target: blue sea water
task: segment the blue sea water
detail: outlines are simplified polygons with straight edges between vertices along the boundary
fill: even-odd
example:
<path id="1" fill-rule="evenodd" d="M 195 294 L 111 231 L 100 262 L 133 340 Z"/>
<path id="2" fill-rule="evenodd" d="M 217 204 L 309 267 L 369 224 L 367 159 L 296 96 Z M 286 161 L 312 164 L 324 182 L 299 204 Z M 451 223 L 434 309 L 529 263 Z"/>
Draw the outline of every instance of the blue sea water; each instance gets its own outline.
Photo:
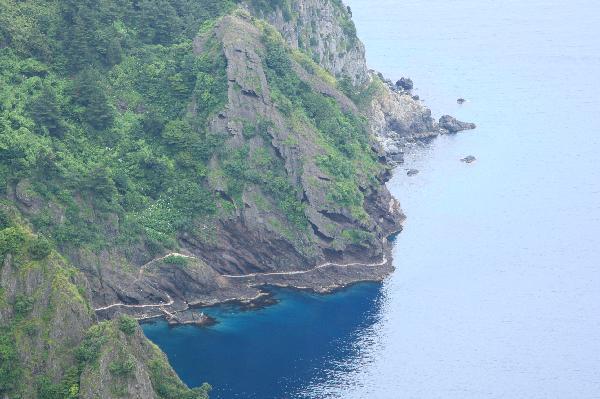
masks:
<path id="1" fill-rule="evenodd" d="M 411 76 L 417 91 L 438 116 L 446 112 L 478 124 L 477 130 L 440 138 L 410 155 L 388 185 L 409 217 L 394 249 L 395 273 L 382 284 L 359 284 L 329 297 L 277 289 L 278 305 L 246 313 L 231 307 L 209 309 L 220 321 L 216 326 L 202 329 L 187 327 L 170 329 L 162 322 L 144 325 L 145 333 L 166 352 L 179 375 L 191 386 L 207 381 L 215 387 L 213 398 L 351 398 L 427 398 L 462 399 L 519 398 L 600 399 L 600 3 L 592 0 L 402 0 L 349 0 L 360 36 L 365 43 L 370 66 L 390 77 Z M 471 154 L 479 159 L 472 165 L 461 163 L 458 159 Z M 419 175 L 407 178 L 403 168 L 419 168 Z M 456 103 L 458 96 L 470 100 L 461 106 Z"/>

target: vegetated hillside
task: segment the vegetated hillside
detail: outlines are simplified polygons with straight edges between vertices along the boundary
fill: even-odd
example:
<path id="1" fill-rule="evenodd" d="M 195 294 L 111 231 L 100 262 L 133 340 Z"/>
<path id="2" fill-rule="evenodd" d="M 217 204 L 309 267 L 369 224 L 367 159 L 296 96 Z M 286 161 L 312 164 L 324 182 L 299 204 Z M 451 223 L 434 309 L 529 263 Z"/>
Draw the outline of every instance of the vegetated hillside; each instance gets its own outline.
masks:
<path id="1" fill-rule="evenodd" d="M 191 391 L 182 383 L 170 367 L 164 354 L 145 338 L 136 320 L 125 316 L 98 323 L 90 305 L 88 284 L 85 277 L 52 248 L 52 244 L 43 236 L 33 234 L 16 209 L 4 201 L 0 206 L 0 394 L 4 398 L 42 398 L 46 399 L 85 398 L 178 398 L 200 399 L 207 398 L 208 385 Z"/>
<path id="2" fill-rule="evenodd" d="M 181 384 L 158 349 L 150 345 L 126 317 L 98 324 L 93 308 L 114 303 L 135 304 L 165 302 L 172 297 L 178 303 L 215 298 L 224 292 L 243 290 L 218 275 L 308 269 L 327 261 L 379 261 L 386 251 L 385 236 L 399 229 L 402 214 L 383 185 L 389 174 L 374 138 L 368 111 L 384 85 L 366 72 L 363 47 L 358 40 L 348 10 L 337 0 L 235 2 L 218 0 L 37 0 L 0 0 L 0 194 L 4 216 L 0 240 L 2 260 L 0 298 L 1 332 L 0 396 L 57 398 L 70 397 L 205 397 L 206 389 L 191 392 Z M 148 270 L 140 267 L 171 252 L 182 252 L 197 259 L 189 264 L 167 264 Z"/>

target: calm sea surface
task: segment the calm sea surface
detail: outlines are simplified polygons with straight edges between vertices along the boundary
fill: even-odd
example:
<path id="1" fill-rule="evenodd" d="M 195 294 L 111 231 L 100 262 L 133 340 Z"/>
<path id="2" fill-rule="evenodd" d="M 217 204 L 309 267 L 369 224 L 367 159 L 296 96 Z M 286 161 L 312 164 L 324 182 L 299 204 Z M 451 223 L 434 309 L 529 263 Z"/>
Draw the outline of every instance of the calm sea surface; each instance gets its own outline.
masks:
<path id="1" fill-rule="evenodd" d="M 209 310 L 222 322 L 207 329 L 185 327 L 170 329 L 162 322 L 144 325 L 145 333 L 165 351 L 183 380 L 193 386 L 208 380 L 214 387 L 213 399 L 254 398 L 264 399 L 305 398 L 397 399 L 402 398 L 486 399 L 490 398 L 563 399 L 600 399 L 600 4 L 595 0 L 465 0 L 391 1 L 349 0 L 360 36 L 366 44 L 370 66 L 395 79 L 406 75 L 414 79 L 417 92 L 437 114 L 448 113 L 478 124 L 478 130 L 438 139 L 408 157 L 404 166 L 400 167 L 388 187 L 401 201 L 408 219 L 394 249 L 396 272 L 382 284 L 361 284 L 327 297 L 288 291 L 274 291 L 281 303 L 259 311 L 243 312 L 229 306 Z M 458 161 L 468 154 L 479 160 L 471 166 Z M 409 179 L 403 169 L 418 168 L 422 173 Z M 470 100 L 461 106 L 455 104 L 458 96 Z"/>

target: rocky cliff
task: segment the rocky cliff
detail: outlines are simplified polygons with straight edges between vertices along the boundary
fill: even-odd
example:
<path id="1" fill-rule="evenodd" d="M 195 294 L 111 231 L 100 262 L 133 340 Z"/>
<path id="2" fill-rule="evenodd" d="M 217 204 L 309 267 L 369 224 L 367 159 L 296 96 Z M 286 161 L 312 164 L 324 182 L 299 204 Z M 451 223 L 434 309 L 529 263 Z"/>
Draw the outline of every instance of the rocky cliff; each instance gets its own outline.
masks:
<path id="1" fill-rule="evenodd" d="M 365 60 L 365 51 L 364 46 L 357 36 L 350 9 L 343 5 L 342 1 L 306 0 L 284 2 L 280 5 L 263 9 L 255 6 L 256 2 L 249 1 L 247 6 L 253 13 L 266 18 L 269 23 L 278 30 L 286 41 L 292 48 L 301 50 L 308 54 L 315 62 L 337 77 L 348 77 L 355 85 L 363 83 L 368 79 L 368 72 Z"/>
<path id="2" fill-rule="evenodd" d="M 195 51 L 200 54 L 212 40 L 221 47 L 227 63 L 227 104 L 210 122 L 210 130 L 221 136 L 230 153 L 213 157 L 209 163 L 210 188 L 223 197 L 216 214 L 202 221 L 202 230 L 187 230 L 179 236 L 178 250 L 185 260 L 185 267 L 175 273 L 162 261 L 154 262 L 154 273 L 144 272 L 135 278 L 129 277 L 122 270 L 101 266 L 91 276 L 99 309 L 115 304 L 132 304 L 171 303 L 164 307 L 113 306 L 98 312 L 105 317 L 119 311 L 145 317 L 184 310 L 191 304 L 207 304 L 233 298 L 247 300 L 260 296 L 259 285 L 272 284 L 308 287 L 322 292 L 359 279 L 379 279 L 389 272 L 388 246 L 386 237 L 399 230 L 403 217 L 397 202 L 383 186 L 389 175 L 388 167 L 380 161 L 374 147 L 375 143 L 359 119 L 357 105 L 336 87 L 334 77 L 300 51 L 289 50 L 276 30 L 242 9 L 218 21 L 210 32 L 195 38 Z M 328 132 L 318 124 L 345 123 L 357 135 L 344 137 L 356 152 L 349 157 L 328 134 L 345 135 L 349 132 Z M 337 276 L 346 264 L 376 265 L 357 274 L 356 278 Z M 236 170 L 235 177 L 228 174 L 232 154 L 245 157 L 249 171 Z M 296 85 L 291 91 L 306 97 L 300 105 L 279 87 L 282 81 Z M 332 114 L 310 118 L 307 114 L 318 111 L 309 107 L 320 107 Z M 277 182 L 276 186 L 253 173 L 261 170 Z M 261 273 L 268 277 L 263 284 L 255 282 Z M 242 179 L 240 192 L 233 192 L 232 187 Z M 314 268 L 332 263 L 318 274 Z M 285 70 L 277 70 L 276 61 L 285 65 Z"/>
<path id="3" fill-rule="evenodd" d="M 310 55 L 315 61 L 338 79 L 341 84 L 359 105 L 359 111 L 368 118 L 370 129 L 388 160 L 395 163 L 402 162 L 402 154 L 407 143 L 436 136 L 474 128 L 473 124 L 458 123 L 450 125 L 446 123 L 448 116 L 443 116 L 439 122 L 433 119 L 430 109 L 417 97 L 412 94 L 412 80 L 409 86 L 393 82 L 367 67 L 364 46 L 357 36 L 350 8 L 335 0 L 299 0 L 257 11 L 254 2 L 249 2 L 248 7 L 266 18 L 282 35 L 291 47 L 300 49 Z M 342 83 L 350 82 L 350 87 Z"/>

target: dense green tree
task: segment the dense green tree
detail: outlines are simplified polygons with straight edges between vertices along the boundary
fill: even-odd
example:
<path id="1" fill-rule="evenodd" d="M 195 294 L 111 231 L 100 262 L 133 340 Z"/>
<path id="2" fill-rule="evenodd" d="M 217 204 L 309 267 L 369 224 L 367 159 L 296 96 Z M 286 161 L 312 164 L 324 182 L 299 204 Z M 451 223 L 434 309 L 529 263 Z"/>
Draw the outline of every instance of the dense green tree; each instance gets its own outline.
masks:
<path id="1" fill-rule="evenodd" d="M 52 136 L 62 138 L 63 137 L 65 128 L 57 98 L 52 88 L 45 84 L 40 94 L 34 98 L 29 108 L 31 114 L 39 129 L 43 133 L 47 133 Z"/>
<path id="2" fill-rule="evenodd" d="M 93 127 L 98 130 L 103 130 L 111 126 L 114 120 L 114 110 L 109 104 L 108 98 L 103 87 L 100 83 L 99 73 L 91 69 L 87 69 L 80 73 L 75 82 L 73 92 L 73 98 L 75 103 L 83 108 L 82 116 L 84 121 Z"/>
<path id="3" fill-rule="evenodd" d="M 19 359 L 12 332 L 6 328 L 2 327 L 0 330 L 0 394 L 4 396 L 14 389 L 18 387 L 21 370 L 19 366 Z"/>
<path id="4" fill-rule="evenodd" d="M 181 30 L 181 22 L 174 8 L 170 2 L 166 0 L 143 0 L 139 2 L 140 24 L 140 36 L 146 43 L 161 44 L 167 44 L 172 42 Z"/>
<path id="5" fill-rule="evenodd" d="M 31 242 L 29 249 L 29 252 L 32 259 L 37 260 L 41 260 L 47 257 L 51 252 L 52 247 L 49 241 L 43 237 L 39 237 Z"/>

